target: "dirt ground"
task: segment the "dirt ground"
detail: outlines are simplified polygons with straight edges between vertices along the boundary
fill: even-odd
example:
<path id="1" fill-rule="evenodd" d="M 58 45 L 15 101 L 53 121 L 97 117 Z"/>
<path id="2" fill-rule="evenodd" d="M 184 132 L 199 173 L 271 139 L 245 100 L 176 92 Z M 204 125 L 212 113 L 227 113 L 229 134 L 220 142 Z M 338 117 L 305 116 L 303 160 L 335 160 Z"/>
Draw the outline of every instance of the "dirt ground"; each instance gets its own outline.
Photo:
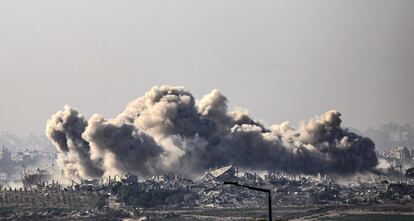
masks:
<path id="1" fill-rule="evenodd" d="M 228 220 L 267 220 L 268 212 L 267 208 L 260 209 L 254 208 L 214 208 L 180 209 L 158 208 L 154 209 L 132 208 L 118 203 L 117 209 L 105 208 L 97 209 L 102 198 L 98 192 L 64 191 L 49 191 L 21 190 L 3 191 L 0 191 L 0 220 L 167 220 L 171 221 L 180 220 L 201 220 L 205 221 Z M 274 220 L 337 220 L 341 221 L 354 220 L 414 220 L 414 208 L 412 202 L 407 204 L 345 205 L 325 205 L 303 206 L 292 206 L 274 207 L 272 208 Z"/>

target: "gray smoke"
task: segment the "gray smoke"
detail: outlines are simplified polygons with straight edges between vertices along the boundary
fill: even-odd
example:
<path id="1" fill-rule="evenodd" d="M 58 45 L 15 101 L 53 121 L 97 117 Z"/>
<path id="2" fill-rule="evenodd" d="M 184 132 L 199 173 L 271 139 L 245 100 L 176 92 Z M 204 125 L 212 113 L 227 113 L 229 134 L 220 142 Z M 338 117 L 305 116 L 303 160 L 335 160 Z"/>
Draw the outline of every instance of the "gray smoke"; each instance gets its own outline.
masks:
<path id="1" fill-rule="evenodd" d="M 164 86 L 155 86 L 143 96 L 129 103 L 123 112 L 113 119 L 107 120 L 95 113 L 88 121 L 75 110 L 67 106 L 49 119 L 46 129 L 47 135 L 59 151 L 59 162 L 68 174 L 86 178 L 123 173 L 130 173 L 140 175 L 150 175 L 174 172 L 179 173 L 199 173 L 206 169 L 231 164 L 244 169 L 275 171 L 283 170 L 288 172 L 309 174 L 322 173 L 348 174 L 369 170 L 378 164 L 374 143 L 369 139 L 341 128 L 341 114 L 336 111 L 329 111 L 302 124 L 296 130 L 287 122 L 267 127 L 251 118 L 248 114 L 239 111 L 229 112 L 227 105 L 228 99 L 216 89 L 198 101 L 182 87 Z"/>
<path id="2" fill-rule="evenodd" d="M 65 174 L 69 175 L 77 175 L 81 177 L 98 177 L 102 175 L 103 171 L 101 167 L 101 160 L 93 161 L 90 157 L 90 148 L 89 143 L 84 140 L 81 136 L 87 125 L 83 115 L 81 115 L 75 110 L 66 105 L 63 111 L 60 111 L 55 114 L 48 120 L 46 130 L 46 135 L 52 142 L 57 149 L 58 153 L 58 163 L 65 170 Z"/>

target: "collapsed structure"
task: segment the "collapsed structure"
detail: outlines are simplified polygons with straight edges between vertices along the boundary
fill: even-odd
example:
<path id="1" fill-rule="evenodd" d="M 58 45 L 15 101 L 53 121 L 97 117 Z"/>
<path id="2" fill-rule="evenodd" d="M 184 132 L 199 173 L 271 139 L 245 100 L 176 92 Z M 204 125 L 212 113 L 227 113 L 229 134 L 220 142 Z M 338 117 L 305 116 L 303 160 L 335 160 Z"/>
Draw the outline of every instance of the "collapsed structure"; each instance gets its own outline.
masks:
<path id="1" fill-rule="evenodd" d="M 266 194 L 238 187 L 223 185 L 223 181 L 231 181 L 246 185 L 269 189 L 272 195 L 272 205 L 284 209 L 293 206 L 301 210 L 306 210 L 311 207 L 316 208 L 315 212 L 323 208 L 345 208 L 371 205 L 380 207 L 393 205 L 397 208 L 403 204 L 412 205 L 414 194 L 414 183 L 412 179 L 402 181 L 402 177 L 392 177 L 380 175 L 366 176 L 366 174 L 349 183 L 341 183 L 333 180 L 327 175 L 306 175 L 288 174 L 283 172 L 263 174 L 259 175 L 253 172 L 242 171 L 231 165 L 208 170 L 200 179 L 196 180 L 177 174 L 156 175 L 138 179 L 136 175 L 116 176 L 106 180 L 88 179 L 66 185 L 56 181 L 38 183 L 34 186 L 19 188 L 0 188 L 0 207 L 10 208 L 14 207 L 17 212 L 9 212 L 1 213 L 0 217 L 5 218 L 27 217 L 27 219 L 35 219 L 41 217 L 53 219 L 67 217 L 71 219 L 78 218 L 91 218 L 98 217 L 105 219 L 112 217 L 122 218 L 131 217 L 139 218 L 145 217 L 156 220 L 167 218 L 180 219 L 187 216 L 188 212 L 202 213 L 210 211 L 215 213 L 220 209 L 232 213 L 244 210 L 259 210 L 266 206 L 267 201 Z M 279 214 L 279 218 L 285 218 Z"/>
<path id="2" fill-rule="evenodd" d="M 48 171 L 43 169 L 37 168 L 36 172 L 32 173 L 26 173 L 26 171 L 24 171 L 24 173 L 22 177 L 22 183 L 25 188 L 29 188 L 35 185 L 41 184 L 50 180 L 52 180 L 52 176 Z"/>
<path id="3" fill-rule="evenodd" d="M 341 114 L 336 111 L 329 111 L 300 125 L 298 129 L 292 128 L 288 122 L 268 127 L 254 120 L 248 114 L 238 111 L 228 112 L 227 98 L 216 89 L 198 101 L 182 87 L 164 86 L 155 86 L 143 96 L 129 103 L 123 112 L 113 119 L 108 120 L 96 113 L 88 120 L 76 110 L 66 105 L 63 110 L 56 113 L 49 120 L 46 127 L 47 136 L 58 149 L 58 162 L 65 171 L 65 175 L 86 178 L 98 178 L 112 174 L 133 174 L 143 176 L 172 173 L 191 174 L 199 174 L 209 168 L 224 166 L 230 164 L 246 169 L 268 171 L 286 171 L 294 173 L 315 174 L 319 172 L 345 174 L 369 170 L 378 164 L 374 143 L 369 139 L 348 131 L 341 127 Z"/>
<path id="4" fill-rule="evenodd" d="M 172 208 L 253 208 L 257 207 L 261 208 L 266 205 L 266 195 L 241 188 L 227 186 L 223 185 L 223 181 L 234 181 L 247 185 L 270 189 L 272 194 L 272 204 L 278 206 L 299 205 L 335 205 L 386 204 L 404 203 L 413 202 L 414 192 L 414 181 L 403 179 L 403 177 L 393 177 L 380 175 L 370 176 L 363 175 L 350 182 L 338 182 L 325 175 L 295 175 L 283 173 L 269 173 L 263 176 L 249 172 L 241 172 L 235 167 L 230 165 L 207 171 L 201 179 L 193 180 L 177 175 L 169 175 L 150 177 L 132 185 L 122 181 L 109 183 L 104 189 L 111 191 L 120 200 L 130 205 L 148 208 L 157 208 L 161 207 Z"/>

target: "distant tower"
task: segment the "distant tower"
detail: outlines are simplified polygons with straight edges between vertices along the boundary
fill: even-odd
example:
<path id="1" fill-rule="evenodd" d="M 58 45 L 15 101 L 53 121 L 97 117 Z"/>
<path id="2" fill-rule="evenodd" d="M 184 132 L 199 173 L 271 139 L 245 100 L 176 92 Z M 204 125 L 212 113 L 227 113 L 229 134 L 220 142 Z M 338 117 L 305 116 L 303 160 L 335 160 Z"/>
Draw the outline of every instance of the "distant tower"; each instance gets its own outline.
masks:
<path id="1" fill-rule="evenodd" d="M 11 161 L 11 153 L 12 152 L 8 151 L 8 149 L 4 147 L 4 146 L 3 144 L 2 153 L 1 151 L 2 160 L 5 161 Z"/>

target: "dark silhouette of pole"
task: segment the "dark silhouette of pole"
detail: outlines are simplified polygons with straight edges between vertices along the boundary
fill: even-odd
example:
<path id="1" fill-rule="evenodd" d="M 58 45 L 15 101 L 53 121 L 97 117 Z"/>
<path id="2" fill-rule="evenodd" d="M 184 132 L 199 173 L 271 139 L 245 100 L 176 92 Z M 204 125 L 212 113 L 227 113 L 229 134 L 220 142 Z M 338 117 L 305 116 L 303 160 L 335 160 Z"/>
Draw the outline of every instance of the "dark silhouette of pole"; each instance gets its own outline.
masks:
<path id="1" fill-rule="evenodd" d="M 269 221 L 272 221 L 272 212 L 271 197 L 271 192 L 269 188 L 268 193 L 268 200 L 269 214 Z"/>
<path id="2" fill-rule="evenodd" d="M 246 185 L 240 184 L 237 182 L 230 181 L 226 181 L 225 180 L 224 185 L 233 185 L 257 191 L 262 192 L 268 193 L 268 199 L 269 217 L 269 221 L 272 221 L 272 216 L 271 199 L 271 190 L 269 189 L 265 189 L 257 187 L 254 187 Z"/>

